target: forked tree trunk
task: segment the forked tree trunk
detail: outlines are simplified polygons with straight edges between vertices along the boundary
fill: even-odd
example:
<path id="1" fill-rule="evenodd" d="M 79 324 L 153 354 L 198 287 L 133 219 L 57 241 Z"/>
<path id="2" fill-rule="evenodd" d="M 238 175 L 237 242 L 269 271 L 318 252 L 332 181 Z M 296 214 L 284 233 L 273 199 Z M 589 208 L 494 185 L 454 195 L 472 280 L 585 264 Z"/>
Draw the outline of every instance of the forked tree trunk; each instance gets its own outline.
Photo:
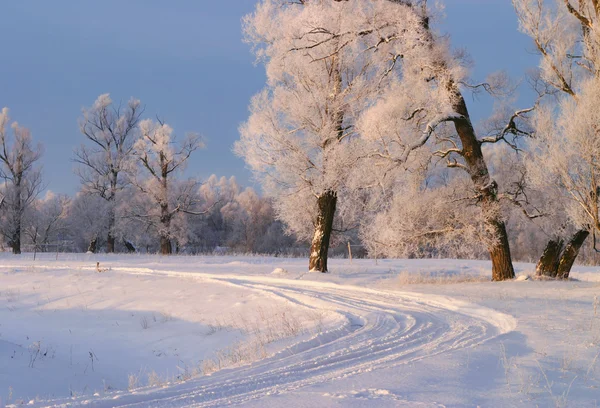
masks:
<path id="1" fill-rule="evenodd" d="M 585 230 L 578 230 L 571 238 L 565 247 L 563 239 L 553 240 L 549 241 L 536 267 L 536 272 L 538 276 L 546 276 L 551 278 L 564 279 L 568 279 L 570 272 L 575 261 L 583 244 L 589 235 L 589 231 Z"/>
<path id="2" fill-rule="evenodd" d="M 322 272 L 324 273 L 328 271 L 327 260 L 328 262 L 328 253 L 334 218 L 337 202 L 337 194 L 333 191 L 327 191 L 318 197 L 318 214 L 315 226 L 315 230 L 311 246 L 309 262 L 309 270 L 312 272 Z"/>
<path id="3" fill-rule="evenodd" d="M 569 241 L 566 246 L 561 257 L 558 267 L 557 274 L 557 278 L 562 279 L 568 279 L 572 267 L 576 259 L 583 244 L 589 235 L 589 231 L 585 230 L 578 230 Z"/>
<path id="4" fill-rule="evenodd" d="M 497 183 L 491 179 L 488 168 L 483 156 L 481 145 L 476 136 L 465 101 L 456 84 L 451 82 L 448 87 L 454 95 L 453 109 L 462 116 L 462 119 L 455 120 L 454 124 L 462 144 L 462 154 L 472 181 L 480 196 L 480 203 L 484 217 L 485 226 L 490 236 L 490 243 L 488 247 L 492 264 L 492 281 L 501 281 L 515 278 L 508 238 L 505 224 L 501 216 L 497 194 Z"/>
<path id="5" fill-rule="evenodd" d="M 556 277 L 561 256 L 562 250 L 563 250 L 564 242 L 562 239 L 558 238 L 558 239 L 549 241 L 541 257 L 536 266 L 536 275 L 541 276 Z"/>

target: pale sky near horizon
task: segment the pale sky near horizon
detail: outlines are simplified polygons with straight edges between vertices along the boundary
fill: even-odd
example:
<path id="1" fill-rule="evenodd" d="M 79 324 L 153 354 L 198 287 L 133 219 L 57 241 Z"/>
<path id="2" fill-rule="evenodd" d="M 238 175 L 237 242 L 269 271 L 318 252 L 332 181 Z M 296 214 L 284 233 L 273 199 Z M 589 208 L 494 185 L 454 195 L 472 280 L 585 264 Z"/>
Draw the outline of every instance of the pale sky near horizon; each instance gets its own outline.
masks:
<path id="1" fill-rule="evenodd" d="M 188 168 L 188 174 L 206 178 L 213 173 L 219 176 L 235 176 L 242 185 L 254 185 L 244 163 L 230 151 L 238 135 L 237 128 L 247 117 L 249 99 L 264 86 L 263 66 L 256 66 L 248 45 L 242 42 L 240 18 L 253 10 L 257 0 L 212 1 L 200 0 L 181 0 L 174 2 L 155 0 L 107 0 L 91 2 L 67 0 L 8 0 L 0 3 L 0 35 L 2 47 L 0 61 L 0 107 L 8 106 L 13 120 L 31 129 L 34 139 L 43 143 L 45 152 L 42 160 L 45 182 L 53 192 L 72 194 L 79 189 L 79 181 L 73 173 L 73 149 L 84 141 L 76 123 L 83 107 L 91 105 L 99 94 L 110 93 L 113 100 L 126 102 L 130 97 L 139 98 L 146 107 L 147 117 L 161 116 L 181 135 L 188 131 L 200 132 L 207 140 L 207 149 L 195 153 Z M 467 49 L 474 61 L 473 79 L 478 81 L 494 71 L 506 70 L 516 79 L 522 78 L 526 70 L 536 65 L 538 57 L 529 52 L 531 45 L 528 39 L 517 31 L 517 23 L 510 0 L 446 0 L 446 18 L 441 29 L 451 35 L 453 47 Z M 477 104 L 468 99 L 474 118 L 481 118 L 492 111 L 490 102 L 484 97 Z M 531 103 L 524 96 L 520 101 L 523 105 Z M 528 96 L 525 85 L 521 94 Z"/>

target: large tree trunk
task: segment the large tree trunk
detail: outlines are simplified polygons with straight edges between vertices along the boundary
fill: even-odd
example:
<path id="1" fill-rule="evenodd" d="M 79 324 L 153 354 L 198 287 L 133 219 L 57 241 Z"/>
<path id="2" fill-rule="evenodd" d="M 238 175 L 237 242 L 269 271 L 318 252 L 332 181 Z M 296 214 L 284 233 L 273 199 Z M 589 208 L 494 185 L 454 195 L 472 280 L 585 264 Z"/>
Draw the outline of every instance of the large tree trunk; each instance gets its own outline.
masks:
<path id="1" fill-rule="evenodd" d="M 564 240 L 560 239 L 549 241 L 537 265 L 536 270 L 537 276 L 546 276 L 551 278 L 564 279 L 568 279 L 573 265 L 579 253 L 581 247 L 589 235 L 589 231 L 585 230 L 578 230 L 570 239 L 565 247 Z"/>
<path id="2" fill-rule="evenodd" d="M 559 238 L 555 240 L 550 240 L 547 245 L 541 257 L 536 266 L 536 275 L 539 276 L 556 277 L 561 256 L 564 244 L 563 240 Z"/>
<path id="3" fill-rule="evenodd" d="M 557 274 L 557 278 L 562 279 L 568 279 L 570 272 L 575 260 L 579 253 L 581 247 L 589 235 L 589 231 L 585 230 L 578 230 L 569 241 L 563 253 L 558 266 Z"/>
<path id="4" fill-rule="evenodd" d="M 171 240 L 166 236 L 161 236 L 160 239 L 160 247 L 161 255 L 171 255 L 172 253 L 172 247 Z"/>
<path id="5" fill-rule="evenodd" d="M 318 214 L 315 226 L 315 230 L 310 252 L 309 265 L 310 272 L 322 272 L 324 273 L 328 271 L 327 260 L 328 262 L 328 253 L 334 218 L 337 202 L 337 194 L 333 191 L 327 191 L 318 197 Z"/>
<path id="6" fill-rule="evenodd" d="M 513 279 L 515 275 L 511 257 L 508 237 L 505 224 L 501 216 L 497 194 L 497 183 L 491 179 L 482 151 L 481 145 L 476 136 L 465 101 L 456 84 L 451 82 L 448 87 L 454 95 L 453 109 L 464 118 L 453 122 L 462 144 L 462 154 L 471 178 L 480 196 L 480 203 L 483 213 L 486 230 L 490 236 L 488 247 L 492 264 L 492 281 L 500 281 Z"/>
<path id="7" fill-rule="evenodd" d="M 493 235 L 495 236 L 497 241 L 489 247 L 492 264 L 492 281 L 502 281 L 516 278 L 513 266 L 505 223 L 496 219 L 493 219 L 488 221 L 494 229 Z"/>

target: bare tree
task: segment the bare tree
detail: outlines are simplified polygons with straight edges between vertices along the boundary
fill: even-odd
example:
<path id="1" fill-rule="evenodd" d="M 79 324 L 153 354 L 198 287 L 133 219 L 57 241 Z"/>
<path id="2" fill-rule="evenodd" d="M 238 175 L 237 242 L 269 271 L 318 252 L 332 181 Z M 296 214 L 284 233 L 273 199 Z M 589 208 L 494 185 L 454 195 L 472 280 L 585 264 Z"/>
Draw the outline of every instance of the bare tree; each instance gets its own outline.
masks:
<path id="1" fill-rule="evenodd" d="M 128 184 L 126 173 L 133 167 L 132 158 L 133 146 L 138 137 L 138 124 L 143 110 L 140 106 L 140 101 L 132 98 L 125 107 L 114 105 L 108 93 L 99 96 L 92 107 L 84 109 L 79 122 L 80 131 L 86 138 L 89 144 L 80 146 L 75 152 L 75 157 L 74 161 L 80 165 L 76 172 L 80 178 L 85 193 L 99 196 L 107 202 L 108 218 L 107 253 L 115 252 L 115 210 L 118 193 Z"/>
<path id="2" fill-rule="evenodd" d="M 41 145 L 33 146 L 32 138 L 29 130 L 14 122 L 10 125 L 13 131 L 12 142 L 7 130 L 7 126 L 10 121 L 7 108 L 3 108 L 0 114 L 0 178 L 4 179 L 3 192 L 3 200 L 2 233 L 8 241 L 14 254 L 21 254 L 21 238 L 25 212 L 31 205 L 42 189 L 42 183 L 41 170 L 36 165 L 42 154 Z"/>

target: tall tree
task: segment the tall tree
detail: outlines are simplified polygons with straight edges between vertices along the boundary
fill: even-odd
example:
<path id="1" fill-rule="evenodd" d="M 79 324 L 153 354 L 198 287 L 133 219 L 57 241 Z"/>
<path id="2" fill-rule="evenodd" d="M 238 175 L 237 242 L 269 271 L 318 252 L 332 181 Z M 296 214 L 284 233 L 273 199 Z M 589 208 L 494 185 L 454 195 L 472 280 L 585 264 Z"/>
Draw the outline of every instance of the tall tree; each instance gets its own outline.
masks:
<path id="1" fill-rule="evenodd" d="M 344 206 L 349 171 L 364 154 L 355 125 L 361 114 L 389 83 L 389 74 L 394 68 L 385 51 L 374 52 L 393 32 L 407 41 L 397 41 L 392 56 L 398 62 L 404 53 L 416 52 L 419 46 L 414 30 L 416 21 L 408 8 L 400 9 L 383 0 L 368 2 L 354 0 L 341 2 L 327 0 L 290 2 L 281 0 L 264 0 L 259 3 L 255 12 L 244 19 L 246 37 L 254 46 L 258 59 L 266 65 L 267 87 L 252 100 L 250 118 L 241 128 L 241 139 L 236 145 L 236 152 L 244 158 L 262 184 L 264 193 L 274 200 L 277 215 L 299 239 L 311 241 L 309 271 L 326 272 L 329 246 L 340 206 Z"/>
<path id="2" fill-rule="evenodd" d="M 79 122 L 80 131 L 86 138 L 89 144 L 80 146 L 75 152 L 75 160 L 80 166 L 76 171 L 80 179 L 85 193 L 99 196 L 107 202 L 108 217 L 107 252 L 115 252 L 115 224 L 116 220 L 115 211 L 118 193 L 124 189 L 128 183 L 126 174 L 134 166 L 132 158 L 133 146 L 138 137 L 138 124 L 143 110 L 140 106 L 140 101 L 132 98 L 125 107 L 114 105 L 108 93 L 98 97 L 92 107 L 84 109 Z"/>
<path id="3" fill-rule="evenodd" d="M 14 254 L 21 254 L 21 239 L 25 213 L 35 200 L 42 188 L 42 181 L 41 170 L 36 165 L 42 154 L 41 145 L 34 146 L 31 135 L 29 130 L 20 126 L 16 121 L 11 124 L 13 135 L 11 139 L 7 127 L 10 121 L 7 108 L 3 108 L 0 112 L 0 176 L 4 181 L 2 188 L 3 201 L 2 232 L 11 247 Z"/>
<path id="4" fill-rule="evenodd" d="M 179 182 L 175 176 L 182 171 L 192 153 L 205 146 L 198 134 L 188 133 L 183 141 L 177 145 L 174 140 L 173 129 L 162 121 L 155 122 L 148 119 L 142 121 L 139 125 L 141 136 L 134 146 L 134 153 L 140 164 L 143 173 L 147 176 L 140 179 L 135 178 L 135 184 L 145 197 L 150 199 L 151 205 L 146 213 L 137 212 L 133 216 L 148 223 L 158 230 L 158 234 L 160 238 L 160 254 L 167 255 L 173 253 L 172 241 L 174 237 L 172 221 L 177 214 L 201 214 L 193 210 L 198 201 L 194 197 L 197 192 L 197 183 L 193 180 Z"/>
<path id="5" fill-rule="evenodd" d="M 405 80 L 395 87 L 390 87 L 389 91 L 373 109 L 372 118 L 367 122 L 369 130 L 362 133 L 380 140 L 380 157 L 405 167 L 411 152 L 425 145 L 433 139 L 436 145 L 432 152 L 433 156 L 444 160 L 448 167 L 465 171 L 470 180 L 473 199 L 457 201 L 469 205 L 474 203 L 480 206 L 486 241 L 492 263 L 492 279 L 497 281 L 515 278 L 506 227 L 500 204 L 498 185 L 491 175 L 482 150 L 484 144 L 499 142 L 519 134 L 516 123 L 529 109 L 518 111 L 509 116 L 506 125 L 493 134 L 478 138 L 460 87 L 466 83 L 464 67 L 451 51 L 445 39 L 436 35 L 431 26 L 432 17 L 426 1 L 388 1 L 400 10 L 410 8 L 416 16 L 418 28 L 413 28 L 413 32 L 421 46 L 419 54 L 408 55 L 402 54 L 402 64 L 414 65 L 421 76 L 412 81 Z M 386 45 L 399 41 L 397 34 L 393 33 L 382 40 Z M 421 135 L 416 139 L 403 130 L 408 126 L 413 127 L 412 133 Z M 426 95 L 439 95 L 432 100 L 422 97 Z M 389 146 L 400 146 L 400 149 L 391 150 Z M 396 58 L 391 61 L 396 64 Z"/>
<path id="6" fill-rule="evenodd" d="M 47 252 L 49 246 L 53 243 L 58 244 L 58 239 L 67 231 L 67 216 L 71 203 L 71 199 L 65 195 L 57 195 L 49 191 L 43 199 L 38 199 L 33 202 L 29 212 L 27 225 L 24 232 L 29 241 L 34 247 L 36 251 Z"/>
<path id="7" fill-rule="evenodd" d="M 549 242 L 538 264 L 538 273 L 561 278 L 567 278 L 580 249 L 589 235 L 600 231 L 599 213 L 600 201 L 600 167 L 597 162 L 600 151 L 598 145 L 600 118 L 597 114 L 600 102 L 597 96 L 600 89 L 600 3 L 596 0 L 580 0 L 576 2 L 569 0 L 513 0 L 522 31 L 531 37 L 540 57 L 539 83 L 554 90 L 556 98 L 549 99 L 544 107 L 538 110 L 534 122 L 536 137 L 532 140 L 529 159 L 529 180 L 535 187 L 550 194 L 562 195 L 567 201 L 567 214 L 576 231 L 569 237 L 562 236 L 563 225 L 555 226 L 556 234 Z"/>

